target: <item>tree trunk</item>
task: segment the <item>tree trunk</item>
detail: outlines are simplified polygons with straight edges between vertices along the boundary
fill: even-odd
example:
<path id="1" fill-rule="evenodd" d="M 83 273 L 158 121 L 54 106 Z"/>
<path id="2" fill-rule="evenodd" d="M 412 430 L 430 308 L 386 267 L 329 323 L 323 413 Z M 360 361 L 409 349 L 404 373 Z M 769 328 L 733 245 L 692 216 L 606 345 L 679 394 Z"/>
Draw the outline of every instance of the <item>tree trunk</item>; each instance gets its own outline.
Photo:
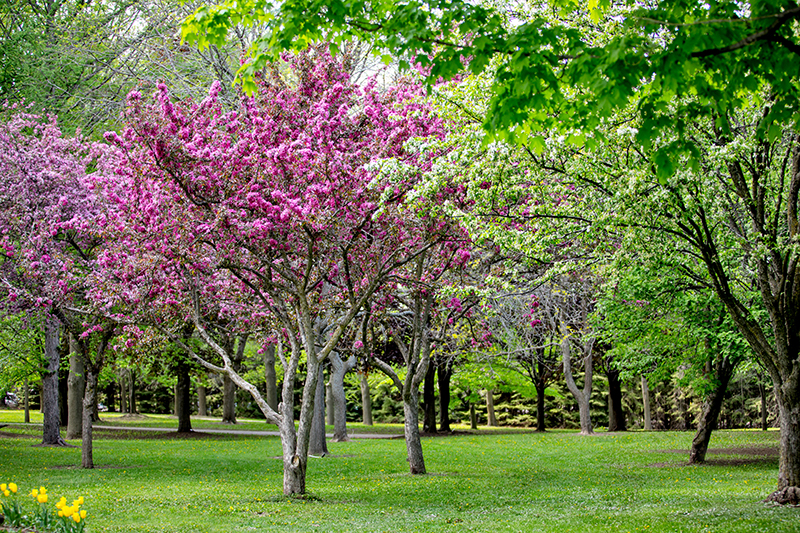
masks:
<path id="1" fill-rule="evenodd" d="M 470 402 L 469 407 L 470 427 L 473 431 L 478 429 L 478 417 L 474 403 Z"/>
<path id="2" fill-rule="evenodd" d="M 58 373 L 60 358 L 58 347 L 59 341 L 59 324 L 56 318 L 48 314 L 45 318 L 44 336 L 45 334 L 44 352 L 47 365 L 42 375 L 42 399 L 43 423 L 43 439 L 42 444 L 49 445 L 66 445 L 60 434 L 60 418 L 58 384 Z"/>
<path id="3" fill-rule="evenodd" d="M 360 372 L 360 381 L 362 405 L 362 423 L 367 426 L 373 426 L 372 408 L 371 395 L 368 379 L 366 372 Z"/>
<path id="4" fill-rule="evenodd" d="M 334 411 L 332 386 L 329 380 L 325 385 L 325 394 L 326 414 L 325 418 L 326 422 L 326 425 L 334 425 Z"/>
<path id="5" fill-rule="evenodd" d="M 543 433 L 545 430 L 546 421 L 544 407 L 545 398 L 544 396 L 544 392 L 546 388 L 545 383 L 543 378 L 539 377 L 534 384 L 536 387 L 536 431 Z"/>
<path id="6" fill-rule="evenodd" d="M 272 409 L 277 411 L 278 405 L 278 399 L 277 376 L 275 367 L 276 359 L 276 349 L 275 345 L 270 345 L 266 347 L 263 356 L 265 371 L 265 380 L 266 394 L 265 399 L 267 403 Z"/>
<path id="7" fill-rule="evenodd" d="M 24 408 L 24 423 L 29 424 L 30 422 L 30 410 L 29 387 L 29 383 L 27 375 L 24 379 L 24 392 L 23 396 Z"/>
<path id="8" fill-rule="evenodd" d="M 492 427 L 498 426 L 498 424 L 495 413 L 493 391 L 488 389 L 486 391 L 487 422 L 487 426 Z"/>
<path id="9" fill-rule="evenodd" d="M 229 424 L 236 424 L 236 397 L 237 387 L 233 382 L 228 374 L 223 374 L 223 408 L 222 423 Z M 247 336 L 238 337 L 238 345 L 235 354 L 231 359 L 232 367 L 234 371 L 238 373 L 240 369 L 247 340 Z M 230 347 L 232 351 L 235 340 L 233 340 Z"/>
<path id="10" fill-rule="evenodd" d="M 800 505 L 800 406 L 800 392 L 798 385 L 800 381 L 800 377 L 795 369 L 794 374 L 790 375 L 782 388 L 776 386 L 775 396 L 778 405 L 780 428 L 780 457 L 778 481 L 778 489 L 768 497 L 767 501 L 777 502 L 781 504 Z M 774 376 L 772 380 L 776 383 L 781 383 Z"/>
<path id="11" fill-rule="evenodd" d="M 191 396 L 190 392 L 191 388 L 190 367 L 184 362 L 179 362 L 177 369 L 177 379 L 175 401 L 175 413 L 178 419 L 178 433 L 187 433 L 192 431 L 191 418 Z"/>
<path id="12" fill-rule="evenodd" d="M 322 364 L 320 364 L 319 374 L 317 379 L 313 410 L 313 415 L 308 446 L 308 454 L 314 456 L 323 457 L 330 454 L 326 444 L 325 422 L 325 387 L 324 380 L 322 376 Z"/>
<path id="13" fill-rule="evenodd" d="M 125 375 L 125 370 L 121 370 L 118 378 L 118 382 L 120 389 L 120 413 L 125 414 L 129 412 L 127 403 L 128 399 L 128 394 Z"/>
<path id="14" fill-rule="evenodd" d="M 724 400 L 725 393 L 736 365 L 725 356 L 717 364 L 715 369 L 716 387 L 710 391 L 704 401 L 698 424 L 698 428 L 691 444 L 689 464 L 695 464 L 704 463 L 712 433 L 717 427 L 719 414 Z"/>
<path id="15" fill-rule="evenodd" d="M 130 368 L 127 370 L 128 384 L 127 382 L 128 402 L 128 409 L 129 413 L 134 414 L 138 412 L 136 401 L 136 374 L 134 369 Z"/>
<path id="16" fill-rule="evenodd" d="M 94 406 L 97 387 L 97 375 L 93 370 L 90 365 L 85 365 L 85 392 L 83 400 L 83 417 L 82 440 L 81 463 L 82 468 L 87 469 L 94 469 L 93 454 L 93 442 L 92 438 L 93 426 L 92 406 Z"/>
<path id="17" fill-rule="evenodd" d="M 583 351 L 585 372 L 584 375 L 584 387 L 581 391 L 577 386 L 573 377 L 571 366 L 571 356 L 570 337 L 566 334 L 561 343 L 561 349 L 564 374 L 568 388 L 575 398 L 579 407 L 579 411 L 581 431 L 581 435 L 589 435 L 593 434 L 593 430 L 590 415 L 590 402 L 592 383 L 592 370 L 593 372 L 591 350 L 593 341 L 588 341 Z"/>
<path id="18" fill-rule="evenodd" d="M 759 381 L 759 389 L 761 405 L 760 406 L 760 426 L 762 431 L 768 431 L 768 417 L 767 404 L 766 387 L 762 381 Z"/>
<path id="19" fill-rule="evenodd" d="M 66 439 L 81 439 L 83 422 L 83 405 L 85 394 L 85 386 L 84 359 L 72 334 L 69 335 L 70 355 L 69 360 L 70 364 L 67 395 L 68 413 Z"/>
<path id="20" fill-rule="evenodd" d="M 207 416 L 206 386 L 201 385 L 197 387 L 198 405 L 198 416 Z"/>
<path id="21" fill-rule="evenodd" d="M 451 432 L 449 412 L 449 407 L 451 396 L 450 387 L 450 383 L 452 375 L 452 366 L 448 361 L 443 361 L 437 368 L 437 379 L 439 391 L 439 396 L 440 414 L 439 421 L 440 431 L 445 432 Z"/>
<path id="22" fill-rule="evenodd" d="M 113 380 L 108 383 L 105 389 L 106 399 L 106 405 L 108 412 L 116 412 L 116 382 Z"/>
<path id="23" fill-rule="evenodd" d="M 404 395 L 404 430 L 407 449 L 407 456 L 411 474 L 425 474 L 426 472 L 419 428 L 419 395 L 418 388 L 412 386 L 408 392 Z"/>
<path id="24" fill-rule="evenodd" d="M 236 424 L 236 410 L 235 399 L 237 387 L 227 375 L 223 375 L 223 398 L 222 419 L 222 423 L 227 424 Z"/>
<path id="25" fill-rule="evenodd" d="M 423 426 L 423 432 L 430 433 L 435 433 L 437 429 L 436 425 L 435 386 L 435 378 L 436 366 L 431 362 L 428 367 L 423 384 L 423 405 L 424 409 Z"/>
<path id="26" fill-rule="evenodd" d="M 643 401 L 644 430 L 651 431 L 652 429 L 651 407 L 649 389 L 646 377 L 643 374 L 641 377 L 641 385 Z"/>
<path id="27" fill-rule="evenodd" d="M 609 386 L 609 421 L 608 432 L 623 432 L 627 430 L 626 418 L 622 403 L 622 390 L 621 383 L 619 379 L 619 371 L 613 367 L 611 361 L 607 361 L 608 366 L 607 375 Z"/>
<path id="28" fill-rule="evenodd" d="M 329 359 L 331 363 L 330 385 L 331 389 L 331 395 L 333 402 L 333 419 L 334 429 L 333 442 L 342 442 L 350 440 L 347 434 L 346 421 L 346 397 L 344 387 L 344 378 L 347 373 L 356 367 L 356 358 L 352 354 L 344 363 L 336 352 L 331 352 Z"/>
<path id="29" fill-rule="evenodd" d="M 69 391 L 69 366 L 60 365 L 58 373 L 58 387 L 59 409 L 59 423 L 62 428 L 66 428 L 68 423 L 69 415 L 68 395 Z M 61 362 L 65 359 L 63 351 L 60 347 L 59 350 L 59 358 Z"/>

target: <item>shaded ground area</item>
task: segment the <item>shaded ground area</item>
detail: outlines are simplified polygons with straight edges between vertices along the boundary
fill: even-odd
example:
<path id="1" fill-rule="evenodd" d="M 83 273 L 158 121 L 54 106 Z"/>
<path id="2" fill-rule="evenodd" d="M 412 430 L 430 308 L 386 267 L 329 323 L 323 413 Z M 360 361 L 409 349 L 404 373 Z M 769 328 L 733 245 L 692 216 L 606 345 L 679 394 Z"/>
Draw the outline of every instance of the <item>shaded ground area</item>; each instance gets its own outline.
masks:
<path id="1" fill-rule="evenodd" d="M 773 447 L 771 446 L 765 447 L 743 447 L 721 448 L 710 448 L 708 451 L 705 464 L 716 466 L 735 466 L 761 464 L 772 464 L 777 465 L 779 458 L 779 450 L 777 446 Z M 654 467 L 698 466 L 699 465 L 691 465 L 687 462 L 678 463 L 656 463 L 647 466 Z M 659 453 L 672 453 L 684 455 L 688 457 L 689 451 L 680 449 L 672 449 L 668 450 L 659 450 Z"/>

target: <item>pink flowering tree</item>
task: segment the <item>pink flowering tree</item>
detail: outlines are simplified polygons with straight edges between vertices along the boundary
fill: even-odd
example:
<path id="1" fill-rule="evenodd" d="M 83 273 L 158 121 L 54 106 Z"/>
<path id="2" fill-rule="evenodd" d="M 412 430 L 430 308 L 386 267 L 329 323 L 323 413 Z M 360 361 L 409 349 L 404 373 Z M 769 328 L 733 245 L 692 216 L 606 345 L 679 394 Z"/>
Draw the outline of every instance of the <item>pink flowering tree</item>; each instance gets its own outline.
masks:
<path id="1" fill-rule="evenodd" d="M 91 421 L 98 375 L 105 359 L 106 347 L 115 330 L 114 324 L 97 313 L 87 298 L 89 273 L 93 270 L 95 255 L 101 243 L 92 229 L 101 213 L 86 180 L 87 171 L 102 153 L 102 148 L 84 141 L 79 135 L 69 139 L 63 136 L 54 117 L 36 115 L 21 107 L 5 106 L 0 129 L 0 196 L 0 312 L 7 314 L 25 313 L 30 320 L 44 322 L 46 367 L 43 371 L 44 444 L 63 444 L 59 431 L 57 376 L 59 363 L 59 335 L 62 327 L 74 337 L 85 366 L 86 387 L 84 399 L 82 467 L 92 468 Z"/>
<path id="2" fill-rule="evenodd" d="M 440 126 L 415 99 L 420 90 L 408 84 L 383 92 L 353 84 L 339 62 L 322 47 L 285 59 L 290 73 L 281 77 L 276 67 L 263 76 L 257 98 L 245 98 L 237 111 L 227 113 L 217 101 L 218 84 L 202 103 L 174 102 L 163 84 L 150 94 L 130 93 L 124 131 L 107 134 L 107 140 L 117 148 L 116 157 L 107 159 L 94 185 L 113 207 L 101 225 L 112 243 L 100 260 L 107 270 L 100 294 L 110 308 L 120 302 L 167 330 L 165 316 L 186 317 L 222 363 L 215 363 L 186 347 L 205 368 L 225 374 L 252 395 L 269 422 L 279 425 L 283 444 L 284 494 L 304 493 L 309 435 L 320 366 L 329 356 L 356 315 L 393 274 L 449 236 L 444 228 L 420 238 L 420 221 L 408 214 L 405 195 L 427 163 L 405 144 L 412 139 L 440 135 Z M 281 402 L 276 411 L 233 369 L 230 353 L 213 326 L 224 321 L 227 332 L 243 332 L 266 317 L 278 324 L 288 353 L 281 357 L 285 375 Z M 293 390 L 302 353 L 308 361 L 298 429 L 293 419 Z M 390 157 L 392 172 L 381 171 Z"/>

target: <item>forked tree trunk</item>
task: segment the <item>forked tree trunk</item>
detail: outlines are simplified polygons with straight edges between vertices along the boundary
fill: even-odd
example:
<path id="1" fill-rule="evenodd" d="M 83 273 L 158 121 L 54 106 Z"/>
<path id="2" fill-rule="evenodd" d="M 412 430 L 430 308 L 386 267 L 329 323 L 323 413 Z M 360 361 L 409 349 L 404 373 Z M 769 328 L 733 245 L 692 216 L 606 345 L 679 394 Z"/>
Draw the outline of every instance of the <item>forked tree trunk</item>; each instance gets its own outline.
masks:
<path id="1" fill-rule="evenodd" d="M 59 323 L 55 317 L 48 314 L 45 318 L 44 337 L 45 335 L 44 350 L 45 358 L 47 365 L 41 377 L 42 385 L 43 438 L 42 444 L 63 446 L 67 444 L 61 437 L 59 423 L 60 416 L 58 390 L 58 373 L 60 358 L 58 347 L 59 341 Z"/>
<path id="2" fill-rule="evenodd" d="M 449 412 L 449 407 L 451 395 L 450 388 L 450 383 L 452 375 L 452 367 L 450 363 L 443 360 L 437 369 L 437 381 L 439 389 L 439 403 L 440 407 L 439 428 L 441 432 L 451 432 Z"/>
<path id="3" fill-rule="evenodd" d="M 564 375 L 568 387 L 578 403 L 581 429 L 581 435 L 589 435 L 593 434 L 593 429 L 590 414 L 590 401 L 592 386 L 592 350 L 593 340 L 588 341 L 583 350 L 584 366 L 584 385 L 583 390 L 579 389 L 573 377 L 571 366 L 571 356 L 570 337 L 566 334 L 561 343 L 561 349 Z"/>
<path id="4" fill-rule="evenodd" d="M 373 424 L 372 410 L 371 393 L 367 375 L 366 372 L 359 372 L 362 404 L 362 423 L 367 426 L 372 426 Z"/>
<path id="5" fill-rule="evenodd" d="M 69 363 L 70 361 L 67 398 L 68 411 L 66 439 L 81 439 L 83 422 L 83 405 L 85 394 L 85 373 L 83 355 L 79 352 L 79 348 L 75 340 L 73 335 L 69 335 L 70 356 Z"/>
<path id="6" fill-rule="evenodd" d="M 649 431 L 653 430 L 652 425 L 651 406 L 649 389 L 646 376 L 642 374 L 641 379 L 641 385 L 643 401 L 644 430 Z"/>
<path id="7" fill-rule="evenodd" d="M 347 410 L 346 397 L 344 387 L 344 378 L 347 372 L 351 371 L 356 365 L 356 357 L 351 355 L 347 360 L 343 362 L 337 352 L 331 352 L 329 359 L 331 363 L 331 372 L 330 379 L 331 395 L 333 403 L 333 419 L 334 429 L 333 442 L 342 442 L 350 440 L 347 434 L 346 421 L 346 414 Z"/>

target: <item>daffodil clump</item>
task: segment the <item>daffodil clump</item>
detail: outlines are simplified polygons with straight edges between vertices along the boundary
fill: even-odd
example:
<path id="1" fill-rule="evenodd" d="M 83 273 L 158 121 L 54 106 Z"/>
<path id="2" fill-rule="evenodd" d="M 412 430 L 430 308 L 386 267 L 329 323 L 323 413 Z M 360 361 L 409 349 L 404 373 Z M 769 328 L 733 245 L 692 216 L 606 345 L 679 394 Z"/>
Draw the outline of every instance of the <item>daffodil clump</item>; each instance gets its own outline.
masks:
<path id="1" fill-rule="evenodd" d="M 45 487 L 33 488 L 29 494 L 39 506 L 30 514 L 26 513 L 17 498 L 18 487 L 14 482 L 7 484 L 0 484 L 0 492 L 3 498 L 0 502 L 0 510 L 7 521 L 5 525 L 15 528 L 33 528 L 42 532 L 65 533 L 83 533 L 87 512 L 80 507 L 84 504 L 84 496 L 74 500 L 70 506 L 63 496 L 55 505 L 57 512 L 48 507 L 49 496 Z"/>

